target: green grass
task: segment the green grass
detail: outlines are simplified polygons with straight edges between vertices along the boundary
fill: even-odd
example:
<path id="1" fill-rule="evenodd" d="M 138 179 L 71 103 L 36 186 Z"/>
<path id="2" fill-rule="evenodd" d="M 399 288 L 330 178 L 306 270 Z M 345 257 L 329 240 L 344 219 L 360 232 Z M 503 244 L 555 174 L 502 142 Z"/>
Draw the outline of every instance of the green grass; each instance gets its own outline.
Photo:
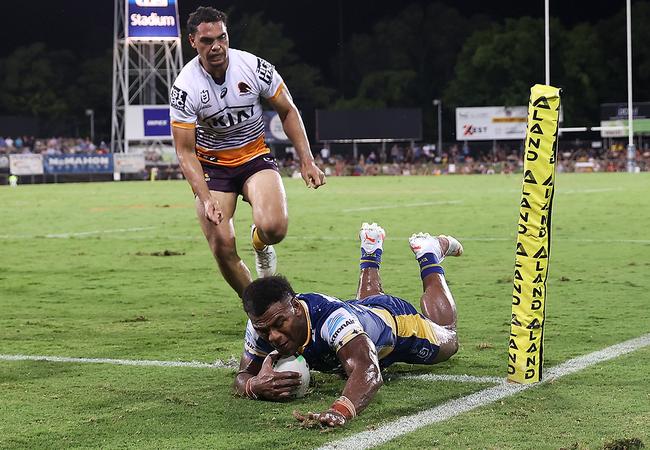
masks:
<path id="1" fill-rule="evenodd" d="M 319 191 L 306 190 L 298 180 L 285 179 L 290 209 L 289 237 L 278 246 L 279 268 L 299 291 L 321 291 L 347 299 L 355 294 L 358 272 L 358 249 L 355 237 L 361 221 L 379 221 L 388 231 L 382 272 L 386 291 L 416 301 L 421 293 L 418 271 L 405 239 L 413 232 L 422 230 L 459 236 L 466 250 L 462 258 L 446 260 L 447 278 L 458 304 L 461 351 L 448 362 L 434 367 L 397 366 L 386 373 L 389 380 L 365 412 L 347 428 L 329 433 L 300 429 L 291 418 L 292 409 L 315 410 L 326 408 L 342 389 L 342 379 L 316 373 L 310 396 L 285 405 L 234 398 L 230 388 L 234 371 L 222 370 L 0 361 L 0 448 L 311 448 L 475 392 L 487 385 L 405 380 L 392 375 L 403 372 L 505 376 L 516 226 L 522 176 L 503 176 L 333 178 Z M 0 353 L 104 358 L 212 361 L 240 356 L 245 318 L 238 299 L 221 278 L 196 221 L 191 193 L 185 181 L 0 187 Z M 577 356 L 650 332 L 650 176 L 646 174 L 560 174 L 557 179 L 545 331 L 545 366 L 550 367 Z M 599 448 L 615 439 L 638 438 L 650 446 L 650 393 L 647 380 L 650 352 L 646 348 L 386 443 L 385 448 Z M 235 223 L 242 257 L 252 268 L 248 239 L 250 207 L 241 202 Z M 152 256 L 167 249 L 175 256 Z"/>

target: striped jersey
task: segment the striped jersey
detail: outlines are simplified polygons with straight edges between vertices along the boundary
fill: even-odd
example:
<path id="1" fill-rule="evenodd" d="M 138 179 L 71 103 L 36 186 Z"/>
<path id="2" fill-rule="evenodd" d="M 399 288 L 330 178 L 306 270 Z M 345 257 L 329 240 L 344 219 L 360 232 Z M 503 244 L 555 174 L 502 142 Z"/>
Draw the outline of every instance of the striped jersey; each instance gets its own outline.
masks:
<path id="1" fill-rule="evenodd" d="M 191 60 L 182 70 L 175 81 L 170 92 L 170 116 L 172 126 L 196 130 L 196 153 L 199 161 L 205 164 L 232 167 L 240 166 L 255 157 L 270 152 L 264 141 L 264 125 L 261 98 L 273 98 L 279 95 L 284 86 L 282 78 L 270 63 L 250 53 L 231 48 L 227 51 L 229 61 L 224 80 L 222 84 L 217 83 L 201 64 L 198 56 Z"/>
<path id="2" fill-rule="evenodd" d="M 299 351 L 304 357 L 311 369 L 326 372 L 339 369 L 341 365 L 336 355 L 337 351 L 358 335 L 365 334 L 373 343 L 377 352 L 380 367 L 384 368 L 395 362 L 405 362 L 417 364 L 431 364 L 437 355 L 439 347 L 437 333 L 441 328 L 417 312 L 413 306 L 405 300 L 384 294 L 367 297 L 361 300 L 343 301 L 327 295 L 316 293 L 296 295 L 306 314 L 308 327 L 306 342 Z M 259 336 L 249 320 L 247 324 L 244 347 L 244 352 L 252 358 L 261 360 L 273 350 L 271 344 Z"/>

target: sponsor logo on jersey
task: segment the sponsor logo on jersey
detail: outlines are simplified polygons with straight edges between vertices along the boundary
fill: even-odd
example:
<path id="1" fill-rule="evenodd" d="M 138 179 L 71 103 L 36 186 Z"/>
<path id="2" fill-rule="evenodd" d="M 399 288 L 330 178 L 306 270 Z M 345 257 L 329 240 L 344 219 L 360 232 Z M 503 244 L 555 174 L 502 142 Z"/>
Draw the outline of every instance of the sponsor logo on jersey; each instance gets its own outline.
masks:
<path id="1" fill-rule="evenodd" d="M 270 85 L 273 77 L 274 70 L 274 66 L 268 62 L 260 58 L 257 58 L 257 66 L 256 70 L 259 79 L 269 85 Z"/>
<path id="2" fill-rule="evenodd" d="M 185 110 L 185 105 L 188 93 L 184 91 L 175 86 L 173 86 L 170 92 L 170 106 L 178 110 L 183 111 Z"/>
<path id="3" fill-rule="evenodd" d="M 209 92 L 206 88 L 206 90 L 202 90 L 200 93 L 200 99 L 203 104 L 208 103 L 210 98 L 209 96 Z"/>
<path id="4" fill-rule="evenodd" d="M 253 116 L 254 110 L 254 105 L 245 105 L 247 106 L 233 107 L 228 107 L 218 112 L 211 117 L 205 118 L 203 121 L 213 128 L 226 127 L 237 125 L 247 120 Z"/>
<path id="5" fill-rule="evenodd" d="M 222 88 L 222 89 L 220 93 L 220 98 L 222 99 L 227 95 L 228 89 L 229 88 L 226 87 Z"/>
<path id="6" fill-rule="evenodd" d="M 337 338 L 341 333 L 344 329 L 354 324 L 354 322 L 352 319 L 348 319 L 342 324 L 338 327 L 334 333 L 331 338 L 331 342 L 332 344 L 336 342 Z"/>

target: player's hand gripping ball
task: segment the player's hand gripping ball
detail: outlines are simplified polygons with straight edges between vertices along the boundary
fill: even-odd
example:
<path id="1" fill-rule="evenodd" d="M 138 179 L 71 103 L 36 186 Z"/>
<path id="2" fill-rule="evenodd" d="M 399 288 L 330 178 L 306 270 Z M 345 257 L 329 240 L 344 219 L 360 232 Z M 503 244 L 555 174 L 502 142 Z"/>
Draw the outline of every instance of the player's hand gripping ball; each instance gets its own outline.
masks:
<path id="1" fill-rule="evenodd" d="M 300 387 L 296 391 L 294 397 L 299 398 L 304 397 L 310 382 L 310 374 L 308 365 L 303 356 L 299 355 L 300 356 L 291 356 L 278 359 L 273 365 L 273 370 L 276 372 L 285 372 L 287 371 L 300 373 L 301 381 Z"/>

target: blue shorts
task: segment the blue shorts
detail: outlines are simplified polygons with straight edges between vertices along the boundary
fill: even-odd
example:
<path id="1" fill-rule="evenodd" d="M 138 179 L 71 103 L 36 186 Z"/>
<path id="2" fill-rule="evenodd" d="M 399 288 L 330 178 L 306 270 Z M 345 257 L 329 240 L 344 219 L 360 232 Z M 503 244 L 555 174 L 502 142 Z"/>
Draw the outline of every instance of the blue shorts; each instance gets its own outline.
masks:
<path id="1" fill-rule="evenodd" d="M 381 308 L 387 310 L 394 321 L 395 345 L 393 351 L 380 360 L 380 367 L 384 368 L 396 362 L 401 362 L 415 364 L 432 364 L 438 353 L 439 349 L 438 341 L 432 321 L 421 314 L 407 301 L 390 295 L 381 294 L 367 297 L 361 300 L 353 300 L 349 302 L 371 308 Z"/>

